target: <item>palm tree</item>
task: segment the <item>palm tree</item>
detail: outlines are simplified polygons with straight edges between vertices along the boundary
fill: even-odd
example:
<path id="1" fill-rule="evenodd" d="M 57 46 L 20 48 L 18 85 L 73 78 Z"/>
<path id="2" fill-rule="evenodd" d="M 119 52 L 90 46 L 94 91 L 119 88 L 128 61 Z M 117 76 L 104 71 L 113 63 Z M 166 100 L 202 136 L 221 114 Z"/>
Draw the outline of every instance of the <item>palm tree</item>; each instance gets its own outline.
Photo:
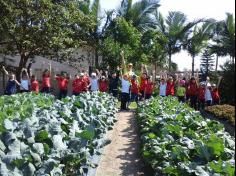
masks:
<path id="1" fill-rule="evenodd" d="M 149 28 L 153 26 L 152 20 L 150 15 L 157 10 L 158 7 L 160 7 L 160 3 L 159 5 L 160 0 L 141 0 L 133 4 L 133 0 L 122 0 L 121 5 L 121 7 L 117 10 L 118 12 L 118 16 L 125 18 L 127 21 L 131 21 L 133 24 L 133 26 L 143 32 L 148 30 Z"/>
<path id="2" fill-rule="evenodd" d="M 189 35 L 184 44 L 184 50 L 185 48 L 190 55 L 191 55 L 192 59 L 192 76 L 194 76 L 195 58 L 195 57 L 200 54 L 203 49 L 207 47 L 207 43 L 208 41 L 211 37 L 214 24 L 213 21 L 207 21 L 209 22 L 205 22 L 201 27 L 195 26 L 191 34 L 192 35 Z"/>
<path id="3" fill-rule="evenodd" d="M 215 26 L 215 35 L 213 39 L 214 43 L 215 44 L 211 45 L 211 52 L 216 54 L 218 59 L 219 56 L 225 56 L 229 55 L 232 59 L 232 63 L 234 64 L 235 60 L 235 25 L 234 16 L 231 14 L 227 13 L 227 16 L 225 20 L 217 22 Z M 217 63 L 216 68 L 217 70 L 218 65 Z"/>
<path id="4" fill-rule="evenodd" d="M 187 18 L 186 15 L 181 12 L 176 11 L 172 12 L 169 12 L 169 15 L 168 15 L 165 20 L 161 13 L 157 12 L 154 14 L 155 20 L 155 29 L 163 34 L 167 39 L 167 43 L 165 47 L 168 55 L 169 61 L 169 71 L 171 71 L 172 55 L 177 53 L 180 52 L 183 44 L 184 39 L 191 33 L 191 29 L 197 24 L 202 21 L 200 20 L 192 22 L 187 22 Z M 162 40 L 161 38 L 160 41 Z"/>
<path id="5" fill-rule="evenodd" d="M 233 15 L 234 14 L 231 14 L 227 13 L 227 17 L 225 21 L 223 21 L 223 31 L 221 35 L 222 37 L 221 41 L 223 48 L 223 50 L 226 52 L 224 53 L 231 56 L 232 60 L 234 64 L 235 56 L 235 19 Z"/>

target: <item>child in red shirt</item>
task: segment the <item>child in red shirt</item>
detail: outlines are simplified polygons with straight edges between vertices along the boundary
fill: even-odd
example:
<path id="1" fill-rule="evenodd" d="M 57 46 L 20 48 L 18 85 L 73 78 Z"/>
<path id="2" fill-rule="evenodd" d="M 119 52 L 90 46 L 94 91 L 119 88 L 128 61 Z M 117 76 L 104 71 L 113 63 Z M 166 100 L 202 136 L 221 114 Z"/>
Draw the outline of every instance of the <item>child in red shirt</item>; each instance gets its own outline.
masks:
<path id="1" fill-rule="evenodd" d="M 134 102 L 138 103 L 139 91 L 139 85 L 137 80 L 137 76 L 135 75 L 133 75 L 131 81 L 131 99 L 130 103 Z"/>
<path id="2" fill-rule="evenodd" d="M 87 91 L 88 87 L 87 89 L 87 84 L 85 80 L 84 79 L 84 74 L 82 73 L 81 72 L 80 76 L 76 75 L 75 79 L 74 79 L 72 84 L 73 90 L 73 95 L 78 96 L 82 93 Z"/>
<path id="3" fill-rule="evenodd" d="M 175 83 L 172 77 L 170 77 L 167 83 L 166 94 L 166 96 L 174 96 L 175 94 Z"/>
<path id="4" fill-rule="evenodd" d="M 205 108 L 205 92 L 206 88 L 205 87 L 205 83 L 200 83 L 200 86 L 198 90 L 198 110 L 204 110 Z"/>
<path id="5" fill-rule="evenodd" d="M 155 85 L 153 81 L 152 83 L 151 77 L 148 76 L 147 79 L 147 85 L 145 91 L 145 99 L 150 99 L 152 96 L 154 91 Z"/>
<path id="6" fill-rule="evenodd" d="M 213 103 L 215 105 L 219 105 L 220 103 L 220 96 L 219 91 L 216 85 L 217 84 L 213 84 L 212 88 L 212 92 L 210 93 L 212 93 Z"/>
<path id="7" fill-rule="evenodd" d="M 102 76 L 100 80 L 99 81 L 99 88 L 100 92 L 107 92 L 108 90 L 108 81 L 107 81 L 105 76 Z"/>
<path id="8" fill-rule="evenodd" d="M 55 77 L 58 83 L 59 93 L 59 94 L 58 98 L 61 99 L 66 97 L 68 92 L 68 87 L 69 79 L 70 79 L 68 75 L 67 77 L 67 74 L 62 72 L 62 74 L 58 76 L 55 76 Z"/>
<path id="9" fill-rule="evenodd" d="M 48 69 L 44 71 L 42 78 L 42 93 L 50 93 L 51 83 L 51 74 L 49 70 Z"/>
<path id="10" fill-rule="evenodd" d="M 197 105 L 198 91 L 198 87 L 199 89 L 197 81 L 193 76 L 190 80 L 190 82 L 188 86 L 190 99 L 190 106 L 196 110 L 197 109 Z"/>
<path id="11" fill-rule="evenodd" d="M 34 92 L 38 94 L 39 92 L 39 81 L 38 83 L 37 79 L 35 75 L 32 75 L 31 80 L 31 84 L 30 88 L 31 92 Z"/>
<path id="12" fill-rule="evenodd" d="M 215 84 L 212 85 L 212 91 L 211 92 L 214 106 L 215 105 L 219 105 L 220 103 L 220 97 L 219 88 L 222 78 L 223 77 L 219 77 L 217 85 Z"/>
<path id="13" fill-rule="evenodd" d="M 147 82 L 147 73 L 143 73 L 140 80 L 140 89 L 139 87 L 141 95 L 141 100 L 145 98 L 145 91 L 147 84 L 148 80 Z"/>

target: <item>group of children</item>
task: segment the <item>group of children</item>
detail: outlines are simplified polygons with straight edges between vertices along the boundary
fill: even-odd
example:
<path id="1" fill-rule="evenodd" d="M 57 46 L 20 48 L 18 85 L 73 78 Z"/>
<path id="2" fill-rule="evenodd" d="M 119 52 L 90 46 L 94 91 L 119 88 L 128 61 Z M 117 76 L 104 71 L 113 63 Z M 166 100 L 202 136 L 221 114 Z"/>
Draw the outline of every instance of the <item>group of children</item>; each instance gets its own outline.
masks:
<path id="1" fill-rule="evenodd" d="M 218 84 L 210 85 L 210 79 L 207 78 L 206 82 L 199 82 L 198 76 L 187 80 L 184 76 L 176 75 L 172 77 L 167 74 L 162 72 L 159 80 L 148 74 L 147 66 L 142 65 L 141 70 L 141 76 L 137 76 L 133 71 L 133 65 L 129 64 L 126 70 L 118 68 L 112 72 L 108 66 L 108 71 L 101 71 L 97 70 L 90 75 L 84 71 L 75 76 L 75 77 L 72 81 L 72 92 L 76 97 L 82 93 L 90 91 L 94 92 L 97 91 L 109 93 L 118 98 L 119 93 L 121 93 L 120 99 L 121 101 L 121 110 L 127 110 L 131 102 L 137 102 L 141 100 L 150 99 L 157 88 L 160 96 L 177 96 L 180 102 L 189 102 L 191 106 L 196 109 L 203 109 L 205 105 L 220 104 L 220 98 L 218 89 L 221 79 L 220 77 Z M 51 81 L 52 80 L 51 73 L 51 64 L 49 64 L 49 68 L 44 71 L 42 75 L 41 90 L 36 76 L 31 74 L 31 63 L 27 69 L 22 69 L 20 82 L 17 81 L 14 74 L 9 74 L 7 70 L 3 66 L 3 70 L 9 78 L 5 91 L 5 95 L 11 95 L 17 93 L 17 86 L 20 86 L 20 92 L 50 93 L 52 88 Z M 59 75 L 55 75 L 54 79 L 57 81 L 59 91 L 58 98 L 61 99 L 67 96 L 68 92 L 68 85 L 72 77 L 63 72 Z"/>
<path id="2" fill-rule="evenodd" d="M 167 74 L 161 75 L 160 88 L 160 96 L 174 96 L 178 97 L 179 101 L 185 103 L 189 103 L 191 107 L 197 110 L 201 110 L 205 108 L 205 105 L 209 106 L 213 105 L 217 105 L 220 104 L 220 99 L 219 86 L 222 79 L 222 77 L 219 77 L 217 85 L 216 84 L 212 84 L 210 83 L 210 79 L 211 78 L 207 77 L 206 81 L 202 82 L 199 81 L 199 78 L 198 73 L 196 77 L 192 77 L 188 75 L 189 79 L 184 76 L 178 75 L 174 75 L 176 76 L 167 78 Z"/>

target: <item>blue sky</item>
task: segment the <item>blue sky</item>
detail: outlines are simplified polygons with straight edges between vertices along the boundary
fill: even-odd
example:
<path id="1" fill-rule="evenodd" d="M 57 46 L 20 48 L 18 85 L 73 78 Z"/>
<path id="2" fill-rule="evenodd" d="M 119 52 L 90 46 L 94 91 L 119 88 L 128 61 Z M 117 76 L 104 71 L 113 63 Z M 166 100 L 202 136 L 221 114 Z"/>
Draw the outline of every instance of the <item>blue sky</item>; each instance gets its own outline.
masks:
<path id="1" fill-rule="evenodd" d="M 180 11 L 186 14 L 187 15 L 189 20 L 192 20 L 200 18 L 213 18 L 219 20 L 223 20 L 226 16 L 226 12 L 229 12 L 234 14 L 235 16 L 235 0 L 161 0 L 160 2 L 161 6 L 158 10 L 165 16 L 167 15 L 169 11 Z M 179 67 L 180 71 L 186 68 L 189 69 L 191 68 L 191 59 L 186 52 L 182 52 L 173 56 L 173 61 L 177 63 Z M 120 6 L 121 0 L 101 0 L 101 6 L 103 11 L 105 10 L 114 9 Z M 199 68 L 200 64 L 200 58 L 196 58 L 196 68 Z M 223 64 L 226 60 L 226 58 L 221 58 L 220 60 L 220 64 Z M 134 2 L 138 1 L 139 0 L 134 0 Z"/>

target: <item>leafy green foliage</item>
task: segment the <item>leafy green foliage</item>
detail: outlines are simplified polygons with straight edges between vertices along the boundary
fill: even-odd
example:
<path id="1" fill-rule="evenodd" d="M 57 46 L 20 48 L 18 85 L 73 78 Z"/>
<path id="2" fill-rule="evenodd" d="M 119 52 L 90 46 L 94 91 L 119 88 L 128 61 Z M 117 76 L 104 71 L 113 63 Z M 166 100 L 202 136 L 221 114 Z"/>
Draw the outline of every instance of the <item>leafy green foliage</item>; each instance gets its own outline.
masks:
<path id="1" fill-rule="evenodd" d="M 34 115 L 34 113 L 37 108 L 46 109 L 51 106 L 52 106 L 54 101 L 54 97 L 47 95 L 40 95 L 42 94 L 37 95 L 33 93 L 31 94 L 22 94 L 10 96 L 1 96 L 0 99 L 0 131 L 4 130 L 2 126 L 3 122 L 6 118 L 10 119 L 14 119 L 18 118 L 22 120 L 26 118 L 26 117 L 30 117 Z"/>
<path id="2" fill-rule="evenodd" d="M 141 41 L 141 33 L 131 24 L 133 23 L 128 22 L 123 18 L 116 18 L 111 24 L 108 28 L 105 35 L 106 37 L 103 42 L 103 46 L 101 48 L 102 55 L 104 56 L 104 60 L 105 64 L 114 66 L 115 67 L 121 64 L 120 55 L 120 51 L 123 50 L 125 54 L 125 57 L 128 62 L 137 63 L 137 60 L 141 62 L 142 60 L 142 53 L 140 53 Z"/>
<path id="3" fill-rule="evenodd" d="M 43 175 L 47 174 L 54 175 L 83 175 L 88 173 L 89 168 L 95 167 L 97 163 L 93 163 L 93 156 L 101 154 L 101 148 L 105 146 L 107 142 L 103 135 L 115 124 L 115 115 L 117 111 L 116 105 L 118 100 L 104 93 L 87 93 L 75 98 L 75 96 L 66 98 L 61 101 L 55 100 L 52 96 L 46 95 L 22 94 L 6 97 L 2 97 L 5 106 L 12 105 L 10 106 L 15 107 L 19 101 L 28 101 L 32 103 L 33 113 L 20 118 L 4 116 L 4 122 L 0 125 L 4 126 L 4 131 L 0 135 L 0 149 L 1 153 L 0 162 L 1 167 L 0 176 L 6 173 L 14 175 L 24 175 L 31 173 L 31 175 Z M 43 99 L 45 99 L 45 103 L 49 104 L 42 106 Z M 16 109 L 12 109 L 13 114 Z M 5 166 L 11 165 L 10 168 Z"/>
<path id="4" fill-rule="evenodd" d="M 217 174 L 230 175 L 234 174 L 235 169 L 234 164 L 235 146 L 234 141 L 235 139 L 225 132 L 223 126 L 217 122 L 203 119 L 199 112 L 196 112 L 185 104 L 179 103 L 177 99 L 172 97 L 158 97 L 142 103 L 141 102 L 137 112 L 138 121 L 140 128 L 142 144 L 142 155 L 145 160 L 155 171 L 157 175 L 173 175 L 177 176 L 186 175 L 212 175 Z"/>
<path id="5" fill-rule="evenodd" d="M 221 99 L 222 103 L 231 104 L 231 105 L 235 105 L 235 79 L 231 79 L 235 77 L 235 64 L 231 62 L 226 62 L 221 68 L 223 71 L 223 75 L 222 73 L 223 78 L 219 88 L 221 95 Z"/>

